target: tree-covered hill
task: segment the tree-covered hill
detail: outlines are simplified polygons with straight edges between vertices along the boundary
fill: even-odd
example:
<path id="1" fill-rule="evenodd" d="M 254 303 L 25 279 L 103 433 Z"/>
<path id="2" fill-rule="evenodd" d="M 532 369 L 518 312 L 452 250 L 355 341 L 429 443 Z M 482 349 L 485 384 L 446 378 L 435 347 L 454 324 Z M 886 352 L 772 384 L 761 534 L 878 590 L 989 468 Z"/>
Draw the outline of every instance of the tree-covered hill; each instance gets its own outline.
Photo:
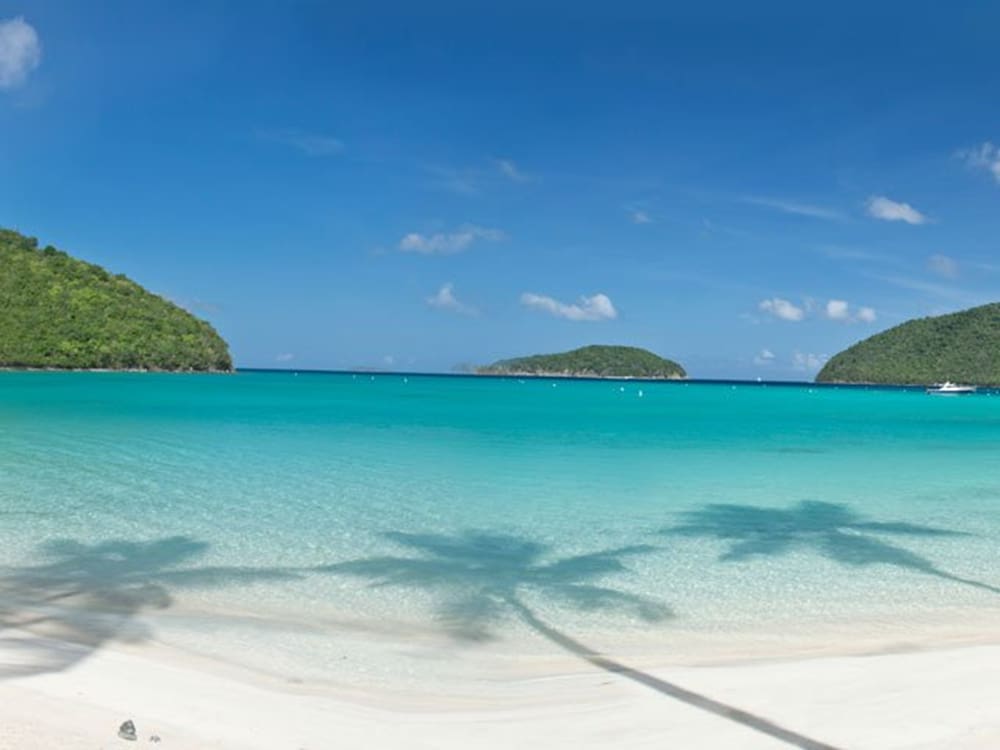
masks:
<path id="1" fill-rule="evenodd" d="M 889 384 L 931 384 L 945 381 L 981 385 L 1000 385 L 1000 303 L 993 303 L 952 314 L 912 320 L 868 338 L 831 358 L 816 377 L 818 382 L 855 382 Z"/>
<path id="2" fill-rule="evenodd" d="M 637 347 L 593 345 L 562 353 L 530 356 L 499 361 L 491 365 L 479 368 L 476 372 L 483 374 L 560 376 L 571 377 L 663 378 L 686 378 L 685 370 L 677 363 Z"/>
<path id="3" fill-rule="evenodd" d="M 230 371 L 232 364 L 227 345 L 212 326 L 121 275 L 113 275 L 98 266 L 74 258 L 50 246 L 39 249 L 36 240 L 10 230 L 0 229 L 0 367 Z"/>

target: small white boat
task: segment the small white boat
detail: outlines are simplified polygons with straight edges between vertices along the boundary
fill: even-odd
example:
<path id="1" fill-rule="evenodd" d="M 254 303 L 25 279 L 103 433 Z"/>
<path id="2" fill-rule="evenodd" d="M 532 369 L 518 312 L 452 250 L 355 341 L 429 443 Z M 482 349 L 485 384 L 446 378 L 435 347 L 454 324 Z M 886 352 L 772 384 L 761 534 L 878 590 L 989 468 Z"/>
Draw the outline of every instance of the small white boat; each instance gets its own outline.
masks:
<path id="1" fill-rule="evenodd" d="M 976 386 L 962 385 L 958 385 L 946 380 L 946 383 L 936 384 L 927 388 L 926 391 L 928 394 L 947 395 L 958 395 L 976 393 Z"/>

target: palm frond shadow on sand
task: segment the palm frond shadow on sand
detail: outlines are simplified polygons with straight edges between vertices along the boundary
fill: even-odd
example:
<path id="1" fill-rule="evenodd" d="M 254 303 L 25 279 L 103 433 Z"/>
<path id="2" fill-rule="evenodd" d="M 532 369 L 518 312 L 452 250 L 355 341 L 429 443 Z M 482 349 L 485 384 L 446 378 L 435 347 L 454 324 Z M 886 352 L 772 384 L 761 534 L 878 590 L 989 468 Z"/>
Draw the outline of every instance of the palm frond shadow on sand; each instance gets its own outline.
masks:
<path id="1" fill-rule="evenodd" d="M 223 566 L 198 566 L 193 564 L 210 549 L 208 544 L 182 535 L 143 542 L 116 540 L 88 544 L 70 540 L 58 540 L 43 545 L 37 552 L 42 561 L 36 565 L 0 569 L 0 679 L 64 670 L 81 661 L 111 641 L 142 641 L 150 635 L 137 618 L 144 611 L 168 608 L 175 588 L 210 588 L 302 577 L 301 573 L 285 569 Z"/>
<path id="2" fill-rule="evenodd" d="M 681 524 L 662 530 L 664 535 L 721 540 L 729 545 L 719 558 L 722 562 L 740 562 L 759 557 L 778 557 L 800 550 L 810 551 L 839 564 L 853 568 L 887 565 L 994 593 L 1000 593 L 1000 588 L 985 582 L 960 576 L 938 567 L 930 560 L 890 540 L 901 538 L 918 539 L 922 538 L 967 537 L 967 533 L 903 522 L 884 522 L 869 520 L 844 504 L 815 501 L 803 501 L 786 509 L 734 504 L 714 504 L 683 514 Z"/>
<path id="3" fill-rule="evenodd" d="M 672 613 L 664 604 L 606 585 L 606 577 L 627 572 L 625 560 L 654 552 L 656 548 L 644 545 L 622 547 L 552 560 L 548 546 L 517 536 L 471 531 L 455 535 L 390 532 L 384 537 L 407 551 L 408 555 L 374 557 L 323 566 L 316 571 L 360 578 L 377 587 L 390 586 L 425 590 L 436 596 L 440 622 L 455 639 L 479 641 L 494 637 L 495 628 L 503 619 L 512 617 L 545 639 L 600 669 L 628 679 L 665 695 L 805 750 L 835 750 L 832 746 L 793 732 L 765 718 L 715 700 L 606 657 L 541 619 L 526 601 L 526 596 L 539 596 L 580 612 L 605 610 L 632 614 L 647 622 L 665 621 Z"/>

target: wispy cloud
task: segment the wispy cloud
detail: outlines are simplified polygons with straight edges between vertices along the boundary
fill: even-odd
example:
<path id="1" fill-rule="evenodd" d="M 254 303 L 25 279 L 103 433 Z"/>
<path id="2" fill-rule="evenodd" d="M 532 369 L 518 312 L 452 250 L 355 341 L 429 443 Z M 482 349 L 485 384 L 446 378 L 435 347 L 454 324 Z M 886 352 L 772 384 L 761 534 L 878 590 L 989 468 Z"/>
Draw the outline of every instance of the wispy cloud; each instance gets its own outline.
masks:
<path id="1" fill-rule="evenodd" d="M 259 134 L 263 139 L 294 148 L 303 154 L 310 157 L 326 157 L 338 155 L 344 150 L 345 144 L 339 139 L 330 135 L 312 132 L 293 128 L 270 131 L 263 131 Z"/>
<path id="2" fill-rule="evenodd" d="M 846 218 L 842 212 L 826 207 L 774 198 L 757 196 L 743 196 L 740 201 L 748 204 L 773 209 L 784 213 L 820 219 L 838 221 Z"/>
<path id="3" fill-rule="evenodd" d="M 1000 148 L 991 142 L 986 142 L 974 148 L 959 151 L 957 155 L 971 167 L 985 170 L 991 174 L 997 182 L 1000 182 Z"/>
<path id="4" fill-rule="evenodd" d="M 294 358 L 294 354 L 290 353 L 280 353 L 275 356 L 275 361 L 281 363 L 286 363 L 292 361 Z"/>
<path id="5" fill-rule="evenodd" d="M 897 265 L 901 262 L 899 259 L 891 255 L 859 248 L 836 246 L 826 246 L 819 249 L 826 257 L 835 260 L 851 260 L 864 262 Z"/>
<path id="6" fill-rule="evenodd" d="M 474 307 L 461 302 L 454 294 L 454 285 L 449 282 L 442 285 L 437 293 L 425 299 L 428 306 L 439 310 L 470 316 L 474 316 L 478 314 L 478 310 Z"/>
<path id="7" fill-rule="evenodd" d="M 511 181 L 524 183 L 536 180 L 532 175 L 527 174 L 520 169 L 515 162 L 509 159 L 497 158 L 492 160 L 494 165 L 501 175 Z"/>
<path id="8" fill-rule="evenodd" d="M 455 254 L 465 251 L 477 241 L 482 240 L 495 242 L 504 239 L 505 235 L 501 230 L 471 225 L 462 226 L 452 232 L 441 232 L 432 234 L 410 233 L 404 236 L 399 243 L 399 249 L 404 252 L 410 252 L 427 255 L 440 255 Z"/>
<path id="9" fill-rule="evenodd" d="M 873 196 L 868 199 L 866 206 L 868 215 L 874 218 L 887 221 L 901 221 L 913 225 L 920 225 L 925 223 L 929 220 L 925 215 L 907 203 L 894 201 L 884 196 Z"/>
<path id="10" fill-rule="evenodd" d="M 956 279 L 959 275 L 959 266 L 956 260 L 948 256 L 941 254 L 936 254 L 929 257 L 926 264 L 927 269 L 933 273 L 944 278 L 951 279 Z"/>
<path id="11" fill-rule="evenodd" d="M 481 192 L 484 173 L 479 169 L 457 169 L 452 167 L 437 165 L 424 165 L 423 169 L 430 177 L 429 187 L 463 195 L 475 195 Z"/>
<path id="12" fill-rule="evenodd" d="M 971 306 L 989 301 L 984 295 L 953 285 L 922 280 L 900 275 L 878 275 L 870 274 L 869 277 L 897 287 L 925 294 L 965 306 Z"/>
<path id="13" fill-rule="evenodd" d="M 458 168 L 439 164 L 423 164 L 422 169 L 430 176 L 429 187 L 469 196 L 478 195 L 487 188 L 502 182 L 528 183 L 536 181 L 537 177 L 522 170 L 513 160 L 504 158 L 490 158 L 488 166 L 482 164 L 475 166 Z"/>
<path id="14" fill-rule="evenodd" d="M 755 365 L 762 366 L 767 366 L 773 364 L 776 355 L 768 348 L 762 348 L 753 359 Z"/>
<path id="15" fill-rule="evenodd" d="M 598 293 L 591 296 L 581 296 L 578 302 L 574 304 L 562 303 L 552 297 L 526 292 L 521 295 L 520 301 L 522 305 L 551 314 L 551 315 L 573 321 L 603 321 L 617 318 L 618 313 L 611 300 L 608 296 L 602 293 Z"/>
<path id="16" fill-rule="evenodd" d="M 653 223 L 653 219 L 645 210 L 639 209 L 626 209 L 630 221 L 634 224 L 641 225 Z"/>
<path id="17" fill-rule="evenodd" d="M 24 84 L 30 73 L 40 65 L 42 54 L 42 46 L 36 30 L 21 17 L 0 21 L 0 89 L 12 89 Z"/>
<path id="18" fill-rule="evenodd" d="M 792 357 L 792 368 L 799 371 L 816 371 L 820 369 L 827 360 L 828 356 L 824 354 L 807 353 L 796 351 Z"/>
<path id="19" fill-rule="evenodd" d="M 779 319 L 792 322 L 797 322 L 801 321 L 805 318 L 806 312 L 803 308 L 798 306 L 787 300 L 777 297 L 762 300 L 758 305 L 758 309 L 771 315 Z"/>
<path id="20" fill-rule="evenodd" d="M 1000 273 L 1000 264 L 981 262 L 968 262 L 967 265 L 977 269 L 991 273 Z"/>

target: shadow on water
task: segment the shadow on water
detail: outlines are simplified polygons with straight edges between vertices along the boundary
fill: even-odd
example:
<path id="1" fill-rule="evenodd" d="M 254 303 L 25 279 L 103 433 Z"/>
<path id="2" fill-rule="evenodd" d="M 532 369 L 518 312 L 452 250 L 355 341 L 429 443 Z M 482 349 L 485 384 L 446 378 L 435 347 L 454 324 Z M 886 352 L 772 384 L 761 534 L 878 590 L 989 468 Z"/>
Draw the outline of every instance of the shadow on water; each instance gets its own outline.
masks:
<path id="1" fill-rule="evenodd" d="M 42 561 L 38 565 L 0 569 L 0 679 L 64 670 L 82 660 L 112 640 L 141 641 L 150 635 L 136 618 L 144 611 L 169 607 L 172 589 L 216 587 L 301 577 L 300 573 L 274 568 L 264 568 L 191 565 L 209 549 L 208 543 L 182 536 L 142 542 L 116 540 L 89 544 L 68 540 L 58 540 L 42 545 L 37 555 Z"/>
<path id="2" fill-rule="evenodd" d="M 627 572 L 625 560 L 656 551 L 649 545 L 628 546 L 551 560 L 549 547 L 520 537 L 471 531 L 455 535 L 388 533 L 384 537 L 408 551 L 410 555 L 375 557 L 322 566 L 318 571 L 366 579 L 374 587 L 405 587 L 425 590 L 437 596 L 439 621 L 454 638 L 478 641 L 491 639 L 496 626 L 506 618 L 514 618 L 545 639 L 598 668 L 633 681 L 669 697 L 805 750 L 834 750 L 833 746 L 800 735 L 760 716 L 735 708 L 604 656 L 541 619 L 525 600 L 525 595 L 541 597 L 579 611 L 627 611 L 650 623 L 672 616 L 668 607 L 646 598 L 612 588 L 603 581 L 609 576 Z"/>
<path id="3" fill-rule="evenodd" d="M 938 567 L 930 560 L 885 538 L 968 537 L 967 533 L 901 522 L 881 522 L 868 520 L 845 505 L 815 501 L 803 501 L 789 508 L 772 508 L 734 504 L 712 504 L 698 510 L 685 513 L 681 524 L 664 530 L 665 535 L 716 539 L 730 543 L 720 560 L 728 562 L 744 561 L 756 557 L 776 557 L 798 550 L 808 550 L 843 565 L 854 567 L 889 565 L 999 594 L 1000 588 L 977 580 L 961 577 Z"/>

